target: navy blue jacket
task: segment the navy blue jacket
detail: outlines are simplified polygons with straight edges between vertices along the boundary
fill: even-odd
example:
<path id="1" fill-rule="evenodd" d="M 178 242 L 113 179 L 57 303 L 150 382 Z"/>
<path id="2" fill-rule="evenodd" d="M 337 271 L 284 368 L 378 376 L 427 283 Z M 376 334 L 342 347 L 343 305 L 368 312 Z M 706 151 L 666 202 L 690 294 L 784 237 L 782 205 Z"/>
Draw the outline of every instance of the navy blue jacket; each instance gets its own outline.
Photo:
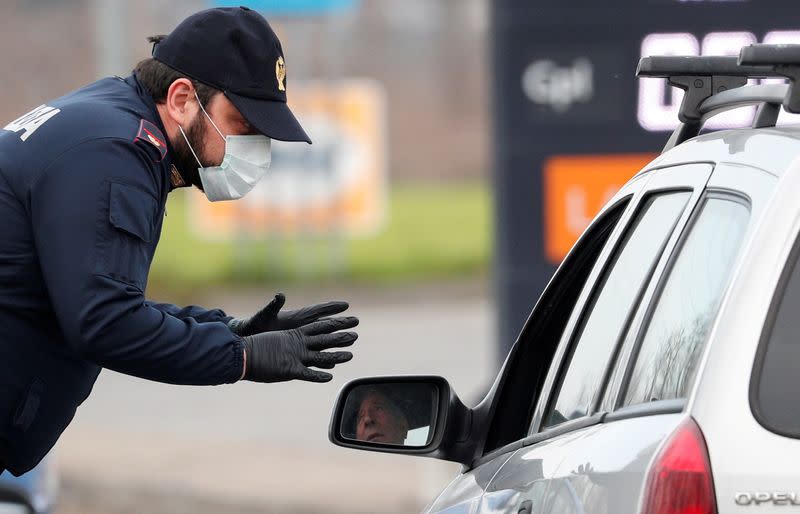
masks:
<path id="1" fill-rule="evenodd" d="M 230 319 L 223 311 L 149 303 L 144 296 L 148 273 L 161 230 L 167 196 L 172 187 L 169 145 L 153 100 L 133 76 L 126 79 L 106 78 L 40 107 L 0 129 L 0 463 L 17 476 L 35 466 L 53 446 L 92 387 L 102 367 L 143 378 L 175 384 L 209 385 L 236 382 L 243 372 L 243 342 L 225 324 Z"/>

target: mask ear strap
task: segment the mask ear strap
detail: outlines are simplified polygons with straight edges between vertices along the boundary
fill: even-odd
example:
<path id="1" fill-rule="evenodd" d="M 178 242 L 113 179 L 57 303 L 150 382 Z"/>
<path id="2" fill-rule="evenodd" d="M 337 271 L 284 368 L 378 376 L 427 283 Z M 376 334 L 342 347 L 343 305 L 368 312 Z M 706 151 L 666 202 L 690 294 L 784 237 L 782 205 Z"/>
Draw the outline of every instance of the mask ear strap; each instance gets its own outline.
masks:
<path id="1" fill-rule="evenodd" d="M 220 136 L 224 139 L 225 139 L 225 137 L 213 121 L 204 108 L 204 107 L 197 94 L 196 89 L 194 91 L 195 96 L 201 109 Z"/>
<path id="2" fill-rule="evenodd" d="M 179 130 L 186 142 L 192 154 L 195 158 L 199 166 L 199 168 L 203 168 L 203 166 L 188 140 L 181 126 L 179 124 L 178 126 Z"/>

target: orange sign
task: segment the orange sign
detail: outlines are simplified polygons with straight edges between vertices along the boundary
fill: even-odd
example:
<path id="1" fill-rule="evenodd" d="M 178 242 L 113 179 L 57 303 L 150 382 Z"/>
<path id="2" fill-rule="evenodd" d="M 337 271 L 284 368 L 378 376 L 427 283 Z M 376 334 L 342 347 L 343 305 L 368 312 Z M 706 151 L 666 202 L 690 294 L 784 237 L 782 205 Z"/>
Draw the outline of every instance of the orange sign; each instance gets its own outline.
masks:
<path id="1" fill-rule="evenodd" d="M 312 145 L 272 140 L 272 159 L 269 173 L 241 200 L 210 203 L 201 195 L 191 195 L 189 220 L 196 236 L 216 240 L 243 237 L 258 239 L 273 234 L 338 234 L 354 236 L 366 235 L 380 229 L 385 220 L 386 202 L 386 167 L 387 141 L 384 91 L 378 83 L 368 80 L 348 80 L 340 82 L 312 84 L 294 84 L 289 97 L 289 104 L 313 141 Z"/>
<path id="2" fill-rule="evenodd" d="M 656 154 L 612 154 L 608 155 L 555 156 L 546 160 L 543 171 L 544 225 L 545 254 L 551 262 L 560 263 L 594 217 L 602 207 L 630 178 L 656 157 Z"/>

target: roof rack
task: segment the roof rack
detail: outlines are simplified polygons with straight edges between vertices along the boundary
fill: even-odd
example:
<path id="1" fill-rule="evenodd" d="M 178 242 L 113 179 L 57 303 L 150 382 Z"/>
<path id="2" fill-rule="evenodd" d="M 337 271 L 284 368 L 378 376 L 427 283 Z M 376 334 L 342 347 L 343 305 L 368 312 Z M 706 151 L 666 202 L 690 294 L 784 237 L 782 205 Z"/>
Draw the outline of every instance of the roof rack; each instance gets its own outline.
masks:
<path id="1" fill-rule="evenodd" d="M 658 77 L 667 78 L 669 84 L 684 90 L 685 94 L 678 113 L 681 124 L 676 128 L 662 151 L 666 151 L 699 134 L 705 120 L 724 109 L 720 106 L 712 111 L 701 111 L 700 106 L 712 96 L 739 88 L 747 84 L 748 78 L 762 78 L 778 76 L 769 66 L 740 66 L 736 56 L 655 56 L 641 58 L 635 74 L 639 77 Z"/>
<path id="2" fill-rule="evenodd" d="M 800 45 L 767 45 L 759 44 L 743 48 L 739 57 L 719 56 L 658 56 L 641 58 L 636 73 L 638 77 L 666 77 L 669 84 L 686 91 L 679 112 L 680 124 L 669 139 L 665 147 L 665 151 L 697 135 L 708 118 L 727 110 L 747 105 L 760 105 L 753 124 L 753 128 L 775 126 L 782 104 L 788 112 L 800 112 L 800 90 L 795 92 L 794 84 L 800 77 Z M 750 78 L 789 78 L 791 85 L 761 85 L 742 88 Z"/>
<path id="3" fill-rule="evenodd" d="M 764 84 L 722 91 L 704 100 L 697 108 L 702 117 L 699 121 L 682 122 L 673 132 L 663 150 L 664 152 L 699 134 L 704 120 L 731 109 L 758 104 L 759 108 L 752 124 L 752 128 L 775 127 L 781 108 L 781 103 L 786 96 L 789 86 L 785 84 Z"/>
<path id="4" fill-rule="evenodd" d="M 800 45 L 783 45 L 753 44 L 742 49 L 739 56 L 738 63 L 743 66 L 768 66 L 775 75 L 788 78 L 792 86 L 783 101 L 783 107 L 790 113 L 800 113 L 800 90 L 795 86 L 800 78 Z"/>

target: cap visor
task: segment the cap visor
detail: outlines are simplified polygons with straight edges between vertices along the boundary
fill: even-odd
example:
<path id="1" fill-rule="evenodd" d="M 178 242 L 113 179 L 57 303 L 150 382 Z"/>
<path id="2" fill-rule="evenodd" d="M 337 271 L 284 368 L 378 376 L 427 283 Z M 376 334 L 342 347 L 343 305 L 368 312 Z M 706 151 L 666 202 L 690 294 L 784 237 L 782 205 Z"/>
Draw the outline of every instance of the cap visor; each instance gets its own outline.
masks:
<path id="1" fill-rule="evenodd" d="M 259 132 L 273 139 L 283 141 L 304 141 L 310 144 L 311 140 L 288 107 L 284 102 L 257 99 L 240 95 L 226 91 L 225 95 L 237 108 L 245 119 Z"/>

